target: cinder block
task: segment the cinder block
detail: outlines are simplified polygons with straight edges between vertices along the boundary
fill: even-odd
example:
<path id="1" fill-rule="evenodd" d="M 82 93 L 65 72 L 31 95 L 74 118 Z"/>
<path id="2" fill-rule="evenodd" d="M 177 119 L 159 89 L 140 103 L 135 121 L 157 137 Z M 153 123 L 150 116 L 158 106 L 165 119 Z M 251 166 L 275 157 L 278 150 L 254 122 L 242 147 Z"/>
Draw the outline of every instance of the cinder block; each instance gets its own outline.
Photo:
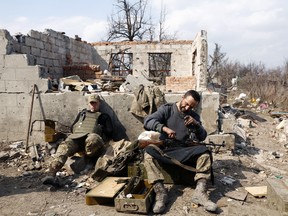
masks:
<path id="1" fill-rule="evenodd" d="M 2 73 L 1 78 L 1 80 L 14 80 L 16 79 L 15 74 L 15 68 L 3 68 L 0 73 Z"/>
<path id="2" fill-rule="evenodd" d="M 40 39 L 41 38 L 41 34 L 43 34 L 39 32 L 34 30 L 30 30 L 28 34 L 30 36 L 32 37 L 30 38 Z"/>
<path id="3" fill-rule="evenodd" d="M 18 68 L 16 69 L 15 74 L 15 80 L 21 81 L 22 80 L 38 80 L 39 78 L 39 69 L 40 71 L 39 67 L 35 66 L 26 66 L 28 67 Z"/>
<path id="4" fill-rule="evenodd" d="M 0 54 L 0 66 L 3 67 L 4 67 L 4 55 L 2 54 Z"/>
<path id="5" fill-rule="evenodd" d="M 235 146 L 235 135 L 233 134 L 214 134 L 216 135 L 211 135 L 207 136 L 206 140 L 204 141 L 207 143 L 212 142 L 216 144 L 222 144 L 223 142 L 225 143 L 225 147 L 221 147 L 220 150 L 222 149 L 225 150 L 234 150 Z"/>
<path id="6" fill-rule="evenodd" d="M 6 90 L 5 85 L 5 81 L 1 80 L 0 81 L 0 92 L 5 92 Z"/>
<path id="7" fill-rule="evenodd" d="M 6 81 L 6 92 L 16 92 L 14 93 L 26 92 L 24 93 L 28 92 L 27 83 L 28 82 L 22 81 L 14 81 L 10 80 L 12 81 Z"/>
<path id="8" fill-rule="evenodd" d="M 206 91 L 201 93 L 201 97 L 202 97 L 201 103 L 197 110 L 201 117 L 203 125 L 205 128 L 208 134 L 210 134 L 215 133 L 218 129 L 218 118 L 219 98 L 219 93 L 215 92 L 206 92 Z"/>
<path id="9" fill-rule="evenodd" d="M 17 100 L 17 94 L 9 94 L 1 93 L 0 102 L 1 106 L 0 104 L 0 107 L 5 106 L 15 107 L 17 105 L 16 100 L 17 102 L 16 98 Z"/>
<path id="10" fill-rule="evenodd" d="M 29 55 L 23 54 L 12 54 L 10 55 L 5 55 L 4 61 L 5 63 L 5 67 L 21 67 L 31 65 L 33 65 L 33 57 Z"/>
<path id="11" fill-rule="evenodd" d="M 234 125 L 238 123 L 237 122 L 235 118 L 229 119 L 231 118 L 224 119 L 226 118 L 222 119 L 221 130 L 222 132 L 227 133 L 232 133 L 236 132 L 234 130 Z"/>
<path id="12" fill-rule="evenodd" d="M 268 206 L 272 209 L 278 210 L 279 211 L 286 215 L 288 215 L 288 186 L 287 182 L 280 179 L 272 178 L 268 178 L 267 181 L 267 198 Z"/>

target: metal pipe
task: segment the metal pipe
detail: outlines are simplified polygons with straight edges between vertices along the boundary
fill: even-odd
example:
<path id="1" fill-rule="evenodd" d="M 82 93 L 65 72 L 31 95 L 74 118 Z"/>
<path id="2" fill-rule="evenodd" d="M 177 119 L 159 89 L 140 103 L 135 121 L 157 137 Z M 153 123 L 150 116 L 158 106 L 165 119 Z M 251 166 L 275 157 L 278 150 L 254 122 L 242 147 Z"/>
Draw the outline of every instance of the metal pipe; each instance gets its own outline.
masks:
<path id="1" fill-rule="evenodd" d="M 36 86 L 36 84 L 34 84 L 33 89 L 32 95 L 32 99 L 30 109 L 29 121 L 27 133 L 26 142 L 25 152 L 27 153 L 28 147 L 29 136 L 31 123 L 32 117 L 33 106 L 34 102 L 34 98 Z"/>

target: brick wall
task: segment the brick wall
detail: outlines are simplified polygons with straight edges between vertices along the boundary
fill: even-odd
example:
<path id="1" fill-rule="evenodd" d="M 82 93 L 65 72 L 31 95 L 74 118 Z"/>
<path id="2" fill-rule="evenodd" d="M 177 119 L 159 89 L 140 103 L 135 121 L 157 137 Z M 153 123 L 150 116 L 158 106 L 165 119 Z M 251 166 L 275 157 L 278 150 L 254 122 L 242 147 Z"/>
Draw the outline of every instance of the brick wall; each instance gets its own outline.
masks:
<path id="1" fill-rule="evenodd" d="M 173 92 L 182 92 L 192 89 L 196 90 L 196 81 L 195 76 L 187 76 L 177 77 L 169 76 L 171 77 L 166 77 L 166 91 Z"/>
<path id="2" fill-rule="evenodd" d="M 102 76 L 102 71 L 100 70 L 100 66 L 98 65 L 82 64 L 78 64 L 80 65 L 68 65 L 63 67 L 63 76 L 65 77 L 70 76 L 77 75 L 84 81 L 88 80 L 89 79 L 100 79 L 101 74 Z"/>
<path id="3" fill-rule="evenodd" d="M 70 38 L 63 33 L 59 32 L 46 28 L 44 32 L 40 32 L 32 30 L 26 35 L 20 34 L 13 36 L 13 48 L 14 53 L 25 54 L 33 60 L 31 65 L 38 65 L 42 67 L 42 77 L 44 78 L 51 77 L 55 78 L 59 78 L 63 76 L 63 66 L 74 64 L 82 63 L 95 64 L 94 55 L 95 57 L 95 51 L 93 47 L 85 42 Z"/>

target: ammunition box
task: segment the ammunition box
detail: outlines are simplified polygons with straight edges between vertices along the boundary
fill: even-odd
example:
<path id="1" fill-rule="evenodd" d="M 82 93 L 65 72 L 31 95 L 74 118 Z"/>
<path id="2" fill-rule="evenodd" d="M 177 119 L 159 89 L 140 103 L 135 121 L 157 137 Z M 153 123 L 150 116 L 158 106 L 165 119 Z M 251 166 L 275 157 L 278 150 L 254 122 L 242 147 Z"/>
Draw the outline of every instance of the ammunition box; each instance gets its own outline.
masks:
<path id="1" fill-rule="evenodd" d="M 125 186 L 125 187 L 116 197 L 114 201 L 115 205 L 115 209 L 120 212 L 135 213 L 148 213 L 153 202 L 155 198 L 155 193 L 152 185 L 148 184 L 147 180 L 140 180 L 138 184 L 134 186 L 133 191 L 129 185 L 129 184 Z"/>
<path id="2" fill-rule="evenodd" d="M 45 120 L 45 131 L 44 129 L 45 137 L 45 142 L 54 142 L 58 139 L 58 135 L 55 130 L 55 122 L 51 120 Z"/>
<path id="3" fill-rule="evenodd" d="M 114 199 L 117 195 L 123 188 L 126 184 L 125 180 L 129 181 L 129 178 L 125 177 L 107 177 L 95 187 L 92 189 L 86 192 L 85 199 L 86 197 L 86 204 L 89 205 L 107 204 L 112 205 L 114 204 Z"/>

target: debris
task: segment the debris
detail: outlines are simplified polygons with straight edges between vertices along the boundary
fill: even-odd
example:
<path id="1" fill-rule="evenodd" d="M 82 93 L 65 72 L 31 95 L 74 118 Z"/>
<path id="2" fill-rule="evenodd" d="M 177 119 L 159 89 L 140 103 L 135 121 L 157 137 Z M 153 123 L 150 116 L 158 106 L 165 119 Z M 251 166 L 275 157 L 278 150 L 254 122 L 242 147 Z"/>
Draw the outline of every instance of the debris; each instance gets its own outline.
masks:
<path id="1" fill-rule="evenodd" d="M 246 191 L 230 191 L 226 193 L 225 192 L 225 196 L 233 199 L 241 201 L 245 201 L 248 194 L 248 192 Z"/>
<path id="2" fill-rule="evenodd" d="M 246 189 L 252 196 L 256 197 L 260 197 L 267 196 L 267 186 L 255 186 L 253 187 L 245 187 L 245 191 Z"/>
<path id="3" fill-rule="evenodd" d="M 223 184 L 226 185 L 230 185 L 234 184 L 237 180 L 234 178 L 230 176 L 225 176 L 219 181 Z"/>

